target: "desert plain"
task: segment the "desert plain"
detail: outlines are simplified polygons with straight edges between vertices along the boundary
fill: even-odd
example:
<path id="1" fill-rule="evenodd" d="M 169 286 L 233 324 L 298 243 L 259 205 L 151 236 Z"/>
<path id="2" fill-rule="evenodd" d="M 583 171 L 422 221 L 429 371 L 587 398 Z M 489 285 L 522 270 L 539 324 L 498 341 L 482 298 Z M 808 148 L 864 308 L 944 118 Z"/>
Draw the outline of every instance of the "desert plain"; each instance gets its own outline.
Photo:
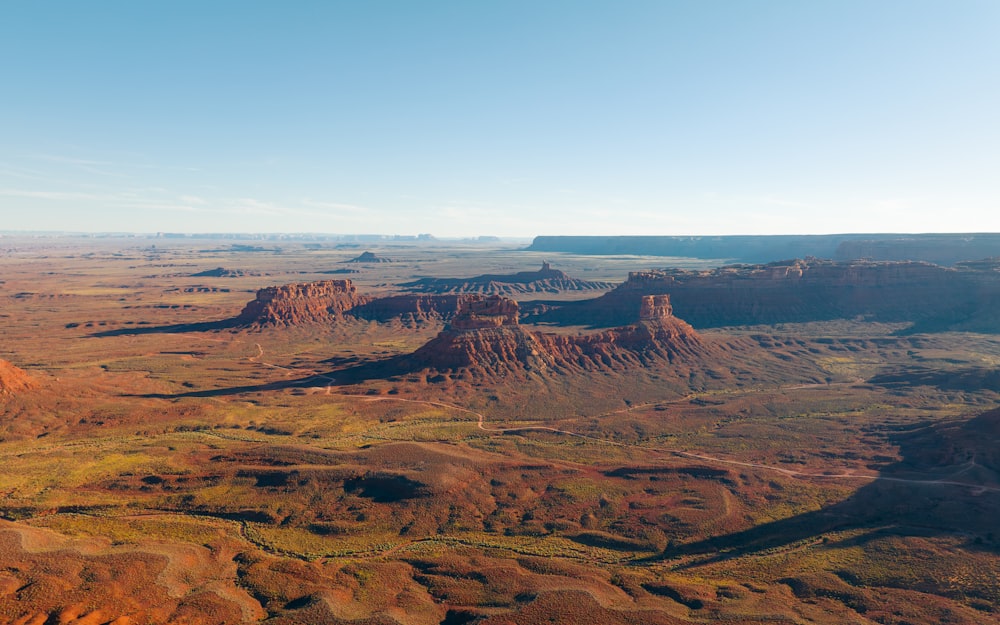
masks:
<path id="1" fill-rule="evenodd" d="M 996 261 L 955 263 L 795 260 L 750 265 L 710 259 L 539 251 L 504 242 L 329 242 L 4 236 L 0 249 L 0 622 L 17 624 L 292 623 L 411 625 L 656 624 L 972 624 L 1000 622 L 1000 358 Z"/>

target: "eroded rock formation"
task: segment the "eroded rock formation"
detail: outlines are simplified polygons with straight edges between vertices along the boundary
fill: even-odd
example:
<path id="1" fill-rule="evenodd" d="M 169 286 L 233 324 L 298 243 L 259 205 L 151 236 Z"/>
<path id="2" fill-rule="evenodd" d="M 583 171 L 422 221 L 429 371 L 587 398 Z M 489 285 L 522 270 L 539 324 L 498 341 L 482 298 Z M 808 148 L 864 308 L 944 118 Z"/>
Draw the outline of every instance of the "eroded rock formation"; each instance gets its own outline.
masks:
<path id="1" fill-rule="evenodd" d="M 467 296 L 455 295 L 428 295 L 407 294 L 375 298 L 348 311 L 351 316 L 368 321 L 386 322 L 399 321 L 405 324 L 423 323 L 430 321 L 447 321 L 453 318 L 458 310 L 460 300 Z"/>
<path id="2" fill-rule="evenodd" d="M 595 333 L 576 335 L 534 332 L 519 325 L 517 302 L 499 296 L 470 298 L 462 302 L 459 312 L 446 329 L 412 355 L 412 365 L 439 370 L 464 370 L 475 376 L 498 376 L 514 371 L 532 371 L 547 370 L 563 372 L 617 369 L 671 362 L 675 359 L 695 355 L 703 349 L 702 341 L 690 325 L 672 315 L 669 295 L 643 297 L 640 318 L 633 323 L 622 327 Z"/>
<path id="3" fill-rule="evenodd" d="M 960 261 L 1000 255 L 1000 233 L 950 233 L 946 234 L 842 234 L 820 235 L 654 236 L 537 236 L 528 249 L 532 251 L 601 255 L 643 255 L 694 258 L 754 263 L 767 263 L 789 258 L 813 256 L 848 261 L 860 259 L 881 260 L 914 260 L 950 265 Z"/>
<path id="4" fill-rule="evenodd" d="M 490 299 L 477 295 L 457 295 L 408 294 L 377 297 L 358 293 L 351 280 L 343 279 L 274 286 L 259 290 L 255 299 L 247 304 L 236 320 L 237 325 L 295 325 L 307 323 L 330 323 L 345 319 L 354 319 L 384 323 L 397 322 L 407 325 L 451 321 L 464 306 L 472 316 L 479 314 L 483 319 L 479 323 L 494 323 L 487 318 L 492 314 L 488 308 L 477 308 Z M 501 306 L 513 305 L 513 309 L 504 313 L 513 315 L 515 322 L 518 313 L 516 301 Z"/>
<path id="5" fill-rule="evenodd" d="M 486 274 L 468 278 L 426 278 L 401 285 L 413 291 L 431 293 L 472 293 L 488 295 L 511 295 L 533 293 L 557 293 L 563 291 L 599 291 L 613 288 L 614 284 L 608 282 L 579 280 L 571 277 L 563 271 L 552 268 L 546 261 L 539 270 L 520 272 L 512 274 Z"/>
<path id="6" fill-rule="evenodd" d="M 248 303 L 237 318 L 238 323 L 250 325 L 292 325 L 311 322 L 327 322 L 340 317 L 346 312 L 361 304 L 371 301 L 371 297 L 358 294 L 356 288 L 350 280 L 328 280 L 308 283 L 300 283 L 269 287 L 259 290 L 254 300 Z"/>
<path id="7" fill-rule="evenodd" d="M 0 359 L 0 397 L 5 396 L 9 396 L 32 387 L 34 383 L 31 377 L 24 371 L 5 360 Z"/>
<path id="8" fill-rule="evenodd" d="M 650 270 L 630 273 L 628 281 L 598 299 L 565 304 L 554 303 L 530 312 L 528 320 L 607 327 L 617 326 L 637 318 L 646 295 L 670 294 L 676 314 L 697 327 L 712 327 L 859 318 L 885 322 L 910 322 L 916 330 L 957 329 L 1000 332 L 996 311 L 1000 295 L 1000 274 L 987 265 L 971 264 L 954 269 L 921 262 L 837 262 L 810 258 L 762 265 L 733 265 L 711 270 Z"/>
<path id="9" fill-rule="evenodd" d="M 343 262 L 350 263 L 376 263 L 374 264 L 383 263 L 388 263 L 393 262 L 391 258 L 381 257 L 369 251 L 366 251 L 354 258 Z"/>
<path id="10" fill-rule="evenodd" d="M 518 325 L 518 305 L 516 301 L 498 296 L 483 297 L 479 296 L 460 298 L 458 311 L 451 323 L 452 328 L 458 330 L 469 330 Z"/>
<path id="11" fill-rule="evenodd" d="M 219 267 L 191 274 L 190 277 L 219 277 L 232 278 L 250 276 L 259 276 L 264 275 L 258 272 L 237 269 L 229 269 L 222 267 Z"/>
<path id="12" fill-rule="evenodd" d="M 669 295 L 649 295 L 641 297 L 640 306 L 639 321 L 662 321 L 673 317 L 673 309 L 670 300 Z"/>

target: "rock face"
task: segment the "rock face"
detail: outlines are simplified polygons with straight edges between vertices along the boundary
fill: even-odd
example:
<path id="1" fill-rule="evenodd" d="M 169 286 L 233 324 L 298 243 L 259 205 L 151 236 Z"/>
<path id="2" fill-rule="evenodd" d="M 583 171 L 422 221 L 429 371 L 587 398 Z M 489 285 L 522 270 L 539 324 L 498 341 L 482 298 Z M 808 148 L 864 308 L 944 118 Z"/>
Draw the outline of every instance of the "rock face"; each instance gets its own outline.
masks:
<path id="1" fill-rule="evenodd" d="M 601 291 L 613 288 L 613 284 L 608 282 L 579 280 L 571 277 L 561 270 L 552 269 L 546 261 L 538 271 L 519 272 L 514 274 L 486 274 L 469 278 L 426 278 L 400 285 L 412 291 L 430 293 L 471 293 L 489 295 L 511 295 L 535 293 L 556 293 L 564 291 Z"/>
<path id="2" fill-rule="evenodd" d="M 699 328 L 852 319 L 911 324 L 910 332 L 957 330 L 1000 333 L 1000 263 L 990 260 L 962 263 L 951 269 L 921 262 L 837 262 L 810 258 L 759 265 L 733 265 L 711 270 L 650 270 L 630 273 L 627 281 L 598 298 L 573 302 L 536 302 L 525 312 L 509 299 L 454 292 L 445 294 L 406 294 L 378 298 L 359 294 L 350 280 L 332 280 L 262 288 L 236 319 L 238 325 L 290 325 L 313 322 L 330 322 L 346 318 L 380 322 L 401 322 L 406 325 L 430 322 L 451 322 L 455 330 L 511 326 L 518 315 L 526 321 L 614 329 L 640 320 L 675 319 L 674 313 Z M 563 274 L 546 265 L 536 274 Z M 493 311 L 491 306 L 509 309 Z"/>
<path id="3" fill-rule="evenodd" d="M 755 263 L 767 263 L 789 258 L 813 256 L 848 261 L 860 259 L 925 261 L 950 265 L 956 262 L 1000 255 L 1000 233 L 970 233 L 966 234 L 919 234 L 915 235 L 883 234 L 783 235 L 689 236 L 537 236 L 528 249 L 532 251 L 600 255 L 642 255 L 695 258 Z"/>
<path id="4" fill-rule="evenodd" d="M 274 286 L 259 290 L 255 299 L 247 304 L 236 320 L 236 324 L 246 326 L 281 325 L 287 326 L 308 323 L 330 323 L 345 319 L 354 319 L 384 323 L 397 322 L 408 325 L 430 322 L 447 322 L 454 318 L 465 301 L 476 296 L 460 295 L 431 295 L 411 294 L 377 297 L 360 294 L 350 280 L 342 279 Z"/>
<path id="5" fill-rule="evenodd" d="M 386 322 L 399 321 L 406 325 L 437 321 L 449 321 L 454 317 L 460 306 L 460 300 L 467 296 L 453 295 L 397 295 L 373 299 L 354 308 L 347 313 L 351 316 L 368 321 Z"/>
<path id="6" fill-rule="evenodd" d="M 459 299 L 459 308 L 451 324 L 452 328 L 458 330 L 470 330 L 518 325 L 518 314 L 519 308 L 516 301 L 498 296 L 482 297 L 478 295 Z"/>
<path id="7" fill-rule="evenodd" d="M 1000 238 L 995 234 L 970 234 L 966 235 L 929 234 L 921 235 L 898 236 L 884 239 L 868 238 L 845 241 L 839 244 L 833 256 L 836 260 L 847 260 L 860 259 L 897 261 L 908 260 L 921 260 L 943 265 L 953 265 L 961 261 L 973 260 L 1000 254 Z"/>
<path id="8" fill-rule="evenodd" d="M 529 331 L 518 324 L 518 307 L 515 301 L 497 296 L 470 298 L 462 302 L 460 310 L 446 330 L 411 355 L 411 366 L 470 374 L 474 377 L 496 377 L 511 373 L 548 370 L 557 373 L 624 369 L 670 363 L 677 359 L 697 356 L 703 349 L 702 341 L 692 327 L 671 314 L 669 295 L 644 297 L 641 319 L 630 325 L 585 335 L 567 335 Z"/>
<path id="9" fill-rule="evenodd" d="M 644 296 L 670 294 L 676 314 L 698 327 L 711 327 L 862 318 L 885 322 L 912 322 L 916 331 L 954 329 L 1000 332 L 996 311 L 1000 296 L 1000 274 L 987 263 L 970 263 L 953 269 L 922 262 L 834 262 L 813 258 L 760 265 L 734 265 L 706 271 L 658 270 L 631 272 L 627 281 L 602 297 L 528 314 L 528 320 L 609 327 L 624 324 L 644 312 Z"/>
<path id="10" fill-rule="evenodd" d="M 359 295 L 355 287 L 350 280 L 329 280 L 316 282 L 291 284 L 264 288 L 257 292 L 255 300 L 248 303 L 237 318 L 238 323 L 249 325 L 293 325 L 312 322 L 327 322 L 340 317 L 346 312 L 361 304 L 370 301 L 370 297 Z"/>
<path id="11" fill-rule="evenodd" d="M 9 396 L 30 388 L 33 386 L 33 380 L 27 373 L 5 360 L 0 360 L 0 397 Z"/>
<path id="12" fill-rule="evenodd" d="M 673 309 L 670 300 L 669 295 L 649 295 L 641 297 L 639 319 L 641 321 L 663 321 L 673 317 Z"/>

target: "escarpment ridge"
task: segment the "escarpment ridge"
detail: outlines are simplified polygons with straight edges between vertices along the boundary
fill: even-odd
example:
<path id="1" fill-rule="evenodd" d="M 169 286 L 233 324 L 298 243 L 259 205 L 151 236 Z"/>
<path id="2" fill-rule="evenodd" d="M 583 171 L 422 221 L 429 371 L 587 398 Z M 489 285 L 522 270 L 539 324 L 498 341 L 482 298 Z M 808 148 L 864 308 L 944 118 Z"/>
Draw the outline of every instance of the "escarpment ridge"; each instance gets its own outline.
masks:
<path id="1" fill-rule="evenodd" d="M 527 250 L 542 252 L 558 252 L 589 255 L 640 255 L 710 259 L 726 259 L 731 262 L 766 263 L 794 257 L 821 257 L 847 261 L 860 259 L 925 261 L 948 265 L 961 261 L 1000 255 L 1000 233 L 938 233 L 916 234 L 873 233 L 868 234 L 686 236 L 537 236 Z"/>
<path id="2" fill-rule="evenodd" d="M 702 271 L 674 269 L 631 272 L 628 280 L 609 293 L 595 299 L 542 308 L 527 317 L 532 321 L 605 327 L 620 325 L 634 318 L 644 295 L 671 294 L 676 314 L 698 328 L 862 318 L 875 321 L 912 323 L 915 330 L 927 331 L 959 329 L 989 332 L 1000 331 L 995 305 L 1000 299 L 1000 274 L 979 264 L 965 264 L 953 269 L 922 262 L 841 262 L 809 258 L 755 265 L 733 265 Z"/>

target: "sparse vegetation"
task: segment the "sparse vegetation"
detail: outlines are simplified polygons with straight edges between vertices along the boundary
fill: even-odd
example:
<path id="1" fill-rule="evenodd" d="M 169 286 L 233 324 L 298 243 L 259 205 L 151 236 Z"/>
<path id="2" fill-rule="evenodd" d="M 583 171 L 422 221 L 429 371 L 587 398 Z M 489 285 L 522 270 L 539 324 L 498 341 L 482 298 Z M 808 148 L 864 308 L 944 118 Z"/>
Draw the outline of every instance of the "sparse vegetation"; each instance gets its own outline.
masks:
<path id="1" fill-rule="evenodd" d="M 0 621 L 21 622 L 35 614 L 61 622 L 99 610 L 104 623 L 126 615 L 134 622 L 295 622 L 332 605 L 340 622 L 395 618 L 403 623 L 471 623 L 488 616 L 538 623 L 581 607 L 609 622 L 656 622 L 979 623 L 996 622 L 1000 613 L 1000 478 L 990 411 L 1000 398 L 990 376 L 1000 358 L 1000 340 L 980 334 L 891 336 L 899 327 L 851 320 L 705 333 L 713 341 L 746 340 L 791 360 L 757 360 L 747 347 L 716 378 L 692 367 L 679 382 L 671 368 L 530 374 L 518 379 L 469 380 L 454 372 L 337 381 L 340 370 L 409 353 L 439 332 L 442 324 L 366 324 L 209 330 L 182 326 L 231 316 L 263 282 L 319 273 L 357 251 L 214 255 L 180 246 L 159 248 L 156 257 L 40 253 L 31 266 L 0 258 L 8 292 L 34 292 L 5 306 L 3 357 L 28 372 L 36 387 L 4 398 L 0 407 Z M 189 273 L 153 266 L 196 261 L 203 266 L 243 266 L 247 271 L 225 279 L 230 292 L 185 293 Z M 381 264 L 355 277 L 362 288 L 401 282 L 415 271 L 406 261 Z M 461 257 L 420 260 L 441 276 L 472 272 Z M 645 261 L 619 259 L 590 273 L 604 281 Z M 500 250 L 492 261 L 535 267 L 538 255 Z M 566 257 L 568 273 L 593 261 Z"/>

